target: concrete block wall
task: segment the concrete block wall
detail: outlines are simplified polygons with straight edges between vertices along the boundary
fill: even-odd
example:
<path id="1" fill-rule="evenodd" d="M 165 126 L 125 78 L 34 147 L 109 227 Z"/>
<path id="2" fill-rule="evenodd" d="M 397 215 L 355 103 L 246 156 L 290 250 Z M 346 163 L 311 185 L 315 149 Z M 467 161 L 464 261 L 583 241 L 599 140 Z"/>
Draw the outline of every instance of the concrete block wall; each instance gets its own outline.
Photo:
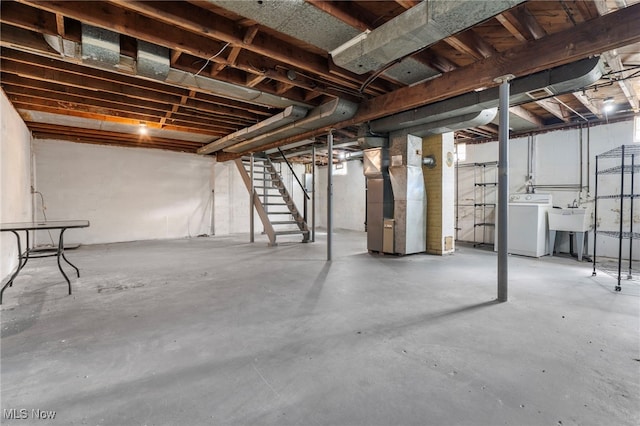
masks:
<path id="1" fill-rule="evenodd" d="M 0 222 L 20 222 L 31 221 L 33 216 L 33 200 L 30 188 L 32 181 L 32 164 L 31 135 L 24 122 L 8 100 L 4 92 L 0 90 L 0 119 L 1 123 L 0 144 Z M 0 236 L 0 280 L 5 280 L 12 272 L 17 265 L 17 244 L 13 234 L 2 232 Z"/>

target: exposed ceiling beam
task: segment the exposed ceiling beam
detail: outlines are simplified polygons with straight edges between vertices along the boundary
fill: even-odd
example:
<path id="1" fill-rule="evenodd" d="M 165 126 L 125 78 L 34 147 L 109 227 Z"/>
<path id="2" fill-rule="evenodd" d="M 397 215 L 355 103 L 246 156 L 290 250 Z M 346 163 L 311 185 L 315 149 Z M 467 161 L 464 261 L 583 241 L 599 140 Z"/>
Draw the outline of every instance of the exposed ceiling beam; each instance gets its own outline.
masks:
<path id="1" fill-rule="evenodd" d="M 368 23 L 358 17 L 348 13 L 337 5 L 343 2 L 330 2 L 323 0 L 306 0 L 306 2 L 341 21 L 363 32 L 372 28 L 368 24 Z"/>
<path id="2" fill-rule="evenodd" d="M 569 63 L 610 50 L 640 41 L 640 4 L 635 4 L 624 9 L 578 25 L 574 27 L 505 51 L 467 66 L 448 72 L 437 78 L 376 97 L 363 103 L 354 118 L 342 124 L 351 125 L 425 105 L 469 92 L 480 87 L 494 87 L 499 84 L 494 79 L 509 74 L 520 77 Z"/>
<path id="3" fill-rule="evenodd" d="M 560 103 L 554 100 L 550 99 L 543 99 L 535 101 L 535 103 L 553 115 L 557 118 L 565 122 L 570 121 L 570 117 L 563 109 Z"/>
<path id="4" fill-rule="evenodd" d="M 516 25 L 514 25 L 508 17 L 503 13 L 496 15 L 496 18 L 502 25 L 511 34 L 519 41 L 523 42 L 527 41 L 526 37 L 520 32 Z"/>
<path id="5" fill-rule="evenodd" d="M 351 126 L 432 103 L 469 92 L 479 87 L 494 87 L 498 84 L 495 80 L 499 77 L 509 74 L 519 77 L 573 62 L 587 57 L 630 44 L 640 42 L 640 3 L 590 21 L 579 24 L 574 27 L 505 51 L 467 66 L 448 72 L 437 78 L 405 88 L 401 88 L 392 92 L 363 102 L 354 118 L 330 126 L 336 128 Z M 304 139 L 310 139 L 326 132 L 329 128 L 321 128 L 270 144 L 266 149 Z M 222 155 L 221 161 L 235 157 Z"/>
<path id="6" fill-rule="evenodd" d="M 397 3 L 406 9 L 409 9 L 415 6 L 420 3 L 420 0 L 395 0 L 396 2 Z"/>
<path id="7" fill-rule="evenodd" d="M 587 108 L 592 114 L 599 118 L 602 118 L 602 115 L 600 111 L 593 103 L 584 93 L 580 92 L 574 92 L 573 95 L 577 100 L 581 102 L 583 106 Z"/>
<path id="8" fill-rule="evenodd" d="M 127 97 L 132 98 L 132 104 L 135 100 L 159 102 L 170 105 L 179 102 L 182 95 L 188 95 L 189 91 L 180 89 L 160 83 L 129 77 L 120 76 L 106 71 L 94 70 L 89 75 L 83 66 L 23 53 L 9 49 L 2 48 L 0 55 L 2 59 L 3 72 L 28 77 L 34 80 L 69 86 L 78 88 L 91 87 L 96 94 L 103 92 L 122 98 Z M 252 121 L 273 114 L 266 109 L 259 113 L 260 109 L 240 102 L 220 99 L 221 104 L 210 104 L 205 101 L 198 102 L 198 107 L 207 112 L 226 116 L 232 119 L 243 119 Z M 209 96 L 205 99 L 218 100 L 216 96 Z"/>
<path id="9" fill-rule="evenodd" d="M 468 30 L 457 35 L 445 38 L 444 41 L 458 51 L 470 55 L 476 59 L 481 59 L 489 57 L 497 53 L 496 49 L 471 30 Z"/>
<path id="10" fill-rule="evenodd" d="M 440 72 L 448 72 L 458 68 L 458 66 L 454 63 L 445 57 L 441 56 L 429 51 L 424 51 L 413 56 L 413 58 Z"/>
<path id="11" fill-rule="evenodd" d="M 526 3 L 520 6 L 502 13 L 502 16 L 516 29 L 514 30 L 527 40 L 536 40 L 545 36 L 546 32 L 536 20 L 526 7 Z"/>
<path id="12" fill-rule="evenodd" d="M 64 38 L 66 33 L 65 29 L 64 16 L 60 14 L 55 14 L 56 19 L 57 34 Z"/>
<path id="13" fill-rule="evenodd" d="M 603 56 L 612 70 L 620 73 L 620 78 L 617 82 L 634 112 L 637 113 L 639 112 L 638 97 L 632 85 L 627 83 L 622 78 L 624 78 L 624 66 L 620 58 L 617 54 L 612 51 L 604 52 Z"/>
<path id="14" fill-rule="evenodd" d="M 595 5 L 593 0 L 579 0 L 574 2 L 580 13 L 585 21 L 592 19 L 600 15 Z"/>
<path id="15" fill-rule="evenodd" d="M 150 135 L 142 136 L 137 134 L 107 131 L 94 129 L 88 129 L 52 124 L 41 123 L 30 121 L 28 115 L 24 115 L 26 122 L 36 138 L 55 138 L 75 142 L 99 144 L 103 145 L 163 149 L 182 152 L 195 152 L 203 143 L 156 137 Z"/>
<path id="16" fill-rule="evenodd" d="M 287 68 L 287 66 L 268 57 L 262 56 L 254 52 L 238 49 L 232 54 L 233 64 L 227 62 L 226 58 L 221 55 L 212 55 L 211 52 L 221 52 L 226 48 L 227 44 L 195 34 L 186 33 L 169 25 L 156 22 L 149 19 L 149 23 L 128 31 L 127 34 L 155 44 L 163 45 L 173 50 L 171 61 L 173 67 L 190 72 L 181 65 L 179 52 L 197 57 L 205 64 L 212 62 L 211 74 L 217 79 L 233 84 L 243 85 L 247 76 L 238 77 L 231 74 L 221 75 L 220 71 L 228 66 L 233 66 L 235 70 L 240 70 L 244 73 L 252 75 L 256 73 L 256 69 L 262 70 Z M 5 23 L 34 31 L 47 33 L 53 30 L 41 27 L 38 16 L 27 19 L 23 17 L 37 13 L 44 13 L 29 6 L 11 2 L 12 6 L 7 9 L 12 13 L 3 13 L 0 18 Z M 356 85 L 349 83 L 351 94 L 333 87 L 330 82 L 324 82 L 316 78 L 311 84 L 307 82 L 308 78 L 300 78 L 291 83 L 306 90 L 319 91 L 332 96 L 342 96 L 351 100 L 359 101 L 361 97 L 357 93 Z M 242 40 L 249 40 L 256 36 L 257 28 L 248 29 Z M 275 74 L 270 78 L 286 83 L 290 82 L 283 75 Z M 123 19 L 128 25 L 134 25 L 128 21 L 136 21 L 129 12 Z M 102 27 L 108 27 L 108 19 L 101 15 Z M 276 95 L 275 88 L 263 87 L 265 91 Z M 194 73 L 201 73 L 200 66 L 195 69 Z M 301 101 L 302 97 L 295 97 L 291 100 Z M 241 59 L 237 57 L 242 52 Z M 75 2 L 61 2 L 65 4 Z M 372 93 L 378 93 L 375 89 Z"/>
<path id="17" fill-rule="evenodd" d="M 543 127 L 545 123 L 542 118 L 521 106 L 513 106 L 509 108 L 510 113 L 520 118 L 533 124 L 537 127 Z"/>
<path id="18" fill-rule="evenodd" d="M 238 57 L 244 45 L 249 45 L 253 40 L 257 34 L 259 27 L 258 25 L 253 25 L 248 28 L 244 36 L 243 41 L 243 46 L 239 46 L 237 45 L 233 46 L 226 59 L 228 64 L 222 63 L 218 63 L 213 66 L 211 74 L 212 76 L 216 75 L 228 65 L 235 66 Z"/>
<path id="19" fill-rule="evenodd" d="M 122 8 L 136 12 L 168 25 L 210 38 L 235 45 L 243 45 L 244 34 L 239 34 L 235 22 L 227 18 L 203 10 L 184 3 L 134 1 L 126 0 L 110 0 Z M 353 88 L 358 88 L 367 79 L 345 70 L 340 70 L 340 76 L 331 74 L 326 57 L 303 50 L 294 45 L 260 32 L 250 45 L 245 45 L 246 49 L 308 72 L 316 73 L 335 83 L 349 85 Z M 116 16 L 120 15 L 117 21 L 112 15 L 106 24 L 120 32 L 127 33 L 131 24 L 124 27 L 118 21 L 122 20 L 123 11 L 109 10 Z M 68 2 L 48 2 L 38 1 L 38 7 L 46 7 L 55 6 L 54 10 L 60 10 L 60 5 Z M 96 19 L 87 11 L 80 10 L 85 19 Z M 78 13 L 77 8 L 66 8 L 68 13 Z M 101 22 L 98 26 L 104 26 L 106 22 Z M 374 85 L 371 89 L 375 94 Z"/>

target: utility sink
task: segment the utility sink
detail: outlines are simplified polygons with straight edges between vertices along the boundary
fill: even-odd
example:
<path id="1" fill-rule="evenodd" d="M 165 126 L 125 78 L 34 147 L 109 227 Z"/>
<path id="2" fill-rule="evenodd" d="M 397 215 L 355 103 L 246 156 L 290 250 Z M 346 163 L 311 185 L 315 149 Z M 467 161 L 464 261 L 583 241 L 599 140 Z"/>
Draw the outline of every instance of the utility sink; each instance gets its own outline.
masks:
<path id="1" fill-rule="evenodd" d="M 591 223 L 590 216 L 585 208 L 563 208 L 561 209 L 553 208 L 548 210 L 548 222 L 550 231 L 587 232 L 591 227 Z"/>

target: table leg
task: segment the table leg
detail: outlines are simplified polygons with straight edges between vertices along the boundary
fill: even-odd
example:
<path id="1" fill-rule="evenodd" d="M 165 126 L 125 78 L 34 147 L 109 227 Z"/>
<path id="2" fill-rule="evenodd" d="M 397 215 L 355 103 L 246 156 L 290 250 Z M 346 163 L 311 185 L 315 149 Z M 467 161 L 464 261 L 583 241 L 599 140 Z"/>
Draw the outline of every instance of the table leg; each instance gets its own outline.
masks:
<path id="1" fill-rule="evenodd" d="M 62 247 L 61 255 L 66 262 L 67 263 L 75 269 L 77 274 L 77 277 L 80 278 L 80 276 L 79 269 L 66 258 L 64 251 L 64 247 Z M 65 230 L 61 231 L 64 232 L 64 231 Z"/>
<path id="2" fill-rule="evenodd" d="M 24 267 L 29 259 L 30 247 L 29 235 L 29 231 L 25 231 L 26 239 L 26 248 L 25 252 L 24 261 L 21 266 L 20 269 L 24 268 Z M 22 254 L 20 252 L 20 258 L 22 258 Z M 20 249 L 20 244 L 19 246 L 19 251 Z"/>
<path id="3" fill-rule="evenodd" d="M 66 274 L 63 269 L 60 260 L 62 255 L 63 259 L 77 270 L 77 268 L 68 261 L 64 255 L 64 248 L 63 235 L 66 228 L 62 228 L 60 232 L 58 245 L 57 252 L 57 261 L 60 272 L 61 272 L 68 284 L 68 288 L 69 294 L 72 294 L 71 282 Z"/>
<path id="4" fill-rule="evenodd" d="M 18 264 L 16 270 L 13 274 L 9 280 L 3 287 L 0 291 L 0 304 L 2 304 L 2 300 L 3 294 L 7 287 L 12 286 L 14 280 L 17 276 L 26 263 L 26 259 L 23 263 L 23 259 L 21 245 L 21 240 L 19 235 L 17 231 L 11 231 L 16 237 L 18 249 Z M 28 252 L 27 254 L 27 260 L 28 258 Z"/>

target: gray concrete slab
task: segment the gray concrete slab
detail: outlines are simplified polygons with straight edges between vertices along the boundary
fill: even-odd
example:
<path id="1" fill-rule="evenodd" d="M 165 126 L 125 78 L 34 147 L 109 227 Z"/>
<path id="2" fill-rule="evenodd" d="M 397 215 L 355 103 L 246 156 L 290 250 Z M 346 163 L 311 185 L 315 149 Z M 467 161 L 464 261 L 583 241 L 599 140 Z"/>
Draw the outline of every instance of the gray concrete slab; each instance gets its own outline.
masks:
<path id="1" fill-rule="evenodd" d="M 625 286 L 621 295 L 613 292 L 614 280 L 606 275 L 591 276 L 590 264 L 565 258 L 510 258 L 510 302 L 494 304 L 496 289 L 496 258 L 493 252 L 464 248 L 450 256 L 413 255 L 402 257 L 368 255 L 365 234 L 345 232 L 335 235 L 334 261 L 326 263 L 322 234 L 313 244 L 283 244 L 269 249 L 264 241 L 250 245 L 247 236 L 220 237 L 84 246 L 67 255 L 81 270 L 82 278 L 73 281 L 74 294 L 70 297 L 52 258 L 31 262 L 6 293 L 2 313 L 1 363 L 3 424 L 102 425 L 633 425 L 640 424 L 639 290 L 636 283 Z M 56 411 L 54 420 L 34 419 L 32 409 Z M 9 409 L 27 410 L 26 420 L 8 420 Z"/>

